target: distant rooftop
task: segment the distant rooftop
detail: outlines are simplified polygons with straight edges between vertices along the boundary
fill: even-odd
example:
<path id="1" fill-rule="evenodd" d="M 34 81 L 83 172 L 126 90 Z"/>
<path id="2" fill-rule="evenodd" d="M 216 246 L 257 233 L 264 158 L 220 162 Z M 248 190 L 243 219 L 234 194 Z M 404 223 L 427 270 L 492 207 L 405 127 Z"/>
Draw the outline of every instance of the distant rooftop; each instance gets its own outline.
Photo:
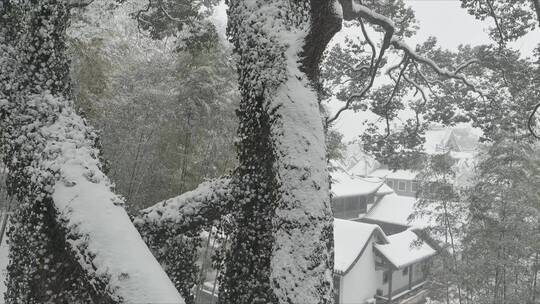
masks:
<path id="1" fill-rule="evenodd" d="M 372 237 L 377 237 L 375 246 L 376 250 L 388 260 L 393 265 L 399 269 L 435 255 L 437 251 L 424 241 L 419 238 L 412 230 L 408 230 L 389 236 L 388 237 L 378 225 L 340 219 L 334 219 L 334 269 L 336 273 L 344 274 L 348 272 L 354 265 L 358 259 L 365 251 Z"/>
<path id="2" fill-rule="evenodd" d="M 394 194 L 390 194 L 381 198 L 369 211 L 364 218 L 372 220 L 405 226 L 425 227 L 429 224 L 427 220 L 420 218 L 409 221 L 410 215 L 414 213 L 414 208 L 417 198 L 405 196 L 401 196 Z"/>
<path id="3" fill-rule="evenodd" d="M 390 194 L 394 193 L 394 190 L 385 183 L 376 191 L 378 192 L 374 193 L 378 196 L 381 196 Z"/>
<path id="4" fill-rule="evenodd" d="M 418 173 L 417 171 L 407 170 L 398 170 L 394 171 L 389 169 L 377 169 L 369 174 L 369 176 L 373 177 L 384 178 L 396 179 L 413 180 L 416 176 Z"/>
<path id="5" fill-rule="evenodd" d="M 377 233 L 383 241 L 388 242 L 387 237 L 378 225 L 364 223 L 339 219 L 334 219 L 334 270 L 339 273 L 345 273 L 355 262 L 360 254 L 361 255 L 371 237 L 375 233 Z"/>
<path id="6" fill-rule="evenodd" d="M 335 197 L 341 197 L 361 195 L 366 195 L 374 193 L 383 185 L 383 181 L 381 178 L 371 177 L 363 177 L 355 176 L 348 174 L 344 169 L 338 168 L 333 172 L 331 174 L 332 179 L 332 183 L 331 190 Z"/>
<path id="7" fill-rule="evenodd" d="M 437 251 L 420 238 L 411 230 L 407 230 L 387 237 L 390 243 L 384 244 L 375 244 L 375 248 L 382 255 L 396 268 L 401 269 L 415 263 L 435 255 Z"/>
<path id="8" fill-rule="evenodd" d="M 446 146 L 451 137 L 452 131 L 451 129 L 442 128 L 439 128 L 426 131 L 425 136 L 424 151 L 429 154 L 440 153 Z"/>
<path id="9" fill-rule="evenodd" d="M 480 136 L 476 130 L 469 126 L 455 127 L 446 127 L 435 125 L 425 132 L 425 136 L 424 151 L 429 154 L 445 153 L 449 151 L 460 152 L 474 152 L 477 148 L 479 144 L 479 140 Z"/>

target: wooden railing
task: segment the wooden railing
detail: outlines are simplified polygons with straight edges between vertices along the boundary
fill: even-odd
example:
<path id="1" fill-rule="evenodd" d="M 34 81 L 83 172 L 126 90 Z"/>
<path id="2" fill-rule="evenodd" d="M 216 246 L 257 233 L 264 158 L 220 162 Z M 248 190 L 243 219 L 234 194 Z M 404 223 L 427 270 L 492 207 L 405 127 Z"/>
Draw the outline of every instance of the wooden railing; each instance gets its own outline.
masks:
<path id="1" fill-rule="evenodd" d="M 409 286 L 406 286 L 392 291 L 392 303 L 399 303 L 397 302 L 393 302 L 404 296 L 414 291 L 416 291 L 422 287 L 426 281 L 425 278 L 420 278 L 413 282 L 411 286 L 413 287 L 409 288 Z M 388 294 L 384 295 L 376 295 L 375 298 L 379 300 L 377 303 L 388 303 L 389 299 Z"/>

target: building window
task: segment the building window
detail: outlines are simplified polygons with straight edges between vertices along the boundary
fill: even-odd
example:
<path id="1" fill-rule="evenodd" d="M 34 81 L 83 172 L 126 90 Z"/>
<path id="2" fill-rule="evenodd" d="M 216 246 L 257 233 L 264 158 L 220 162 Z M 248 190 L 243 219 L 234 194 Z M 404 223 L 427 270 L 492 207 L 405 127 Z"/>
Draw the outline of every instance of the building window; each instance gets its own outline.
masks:
<path id="1" fill-rule="evenodd" d="M 346 202 L 346 218 L 357 218 L 359 213 L 359 202 L 358 197 L 349 197 L 345 198 Z"/>
<path id="2" fill-rule="evenodd" d="M 389 280 L 390 274 L 390 272 L 389 271 L 385 271 L 384 273 L 383 271 L 383 284 L 387 284 Z"/>
<path id="3" fill-rule="evenodd" d="M 407 267 L 403 269 L 402 274 L 404 276 L 408 275 L 409 271 L 409 267 Z"/>
<path id="4" fill-rule="evenodd" d="M 412 182 L 411 185 L 411 192 L 417 192 L 418 190 L 418 183 L 416 182 Z"/>
<path id="5" fill-rule="evenodd" d="M 345 201 L 341 198 L 333 198 L 332 201 L 333 204 L 332 204 L 334 216 L 338 218 L 344 218 L 346 214 L 345 211 Z"/>
<path id="6" fill-rule="evenodd" d="M 404 181 L 398 181 L 398 190 L 402 191 L 406 191 L 406 182 Z"/>
<path id="7" fill-rule="evenodd" d="M 370 194 L 367 198 L 367 205 L 374 204 L 375 200 L 375 198 L 373 194 Z"/>
<path id="8" fill-rule="evenodd" d="M 363 214 L 367 212 L 367 196 L 350 196 L 348 197 L 338 197 L 332 199 L 332 208 L 335 218 L 349 219 L 358 218 L 360 214 Z"/>
<path id="9" fill-rule="evenodd" d="M 367 209 L 367 197 L 365 196 L 360 196 L 359 200 L 360 204 L 359 205 L 360 213 L 366 213 Z"/>
<path id="10" fill-rule="evenodd" d="M 358 205 L 356 197 L 348 197 L 346 198 L 345 199 L 345 211 L 347 215 L 351 215 L 357 209 L 357 205 Z"/>
<path id="11" fill-rule="evenodd" d="M 389 187 L 393 189 L 394 189 L 394 184 L 393 180 L 387 180 L 386 182 Z"/>

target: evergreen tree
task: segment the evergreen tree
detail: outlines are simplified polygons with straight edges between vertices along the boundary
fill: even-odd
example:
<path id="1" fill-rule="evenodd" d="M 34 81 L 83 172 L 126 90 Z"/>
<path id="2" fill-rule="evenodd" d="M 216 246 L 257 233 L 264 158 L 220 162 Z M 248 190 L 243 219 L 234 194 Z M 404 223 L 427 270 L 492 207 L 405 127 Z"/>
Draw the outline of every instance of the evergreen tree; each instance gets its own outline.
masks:
<path id="1" fill-rule="evenodd" d="M 200 36 L 193 34 L 180 33 L 181 29 L 177 29 L 161 41 L 143 29 L 144 22 L 139 21 L 141 33 L 137 27 L 137 21 L 131 18 L 139 12 L 137 6 L 125 4 L 111 10 L 108 1 L 95 0 L 71 28 L 73 58 L 72 74 L 75 84 L 75 101 L 93 126 L 100 131 L 104 148 L 103 152 L 110 165 L 110 177 L 115 183 L 117 191 L 125 197 L 130 207 L 138 209 L 194 188 L 206 178 L 214 178 L 224 174 L 236 165 L 233 145 L 237 122 L 234 111 L 238 103 L 238 94 L 234 64 L 230 48 L 221 42 L 214 27 L 206 29 L 209 33 Z M 166 19 L 159 22 L 170 24 L 178 27 L 178 21 Z M 210 22 L 199 15 L 189 16 L 203 22 Z M 177 10 L 198 11 L 181 6 Z M 168 30 L 158 36 L 168 35 Z"/>
<path id="2" fill-rule="evenodd" d="M 537 303 L 539 290 L 536 282 L 538 273 L 539 236 L 540 212 L 538 184 L 538 172 L 540 165 L 537 157 L 538 147 L 525 140 L 507 135 L 497 140 L 482 156 L 478 169 L 476 184 L 471 190 L 468 199 L 470 203 L 470 218 L 467 222 L 463 244 L 463 260 L 464 282 L 467 286 L 467 296 L 471 303 Z"/>
<path id="3" fill-rule="evenodd" d="M 422 232 L 434 240 L 440 248 L 439 258 L 435 260 L 434 266 L 430 271 L 430 298 L 443 299 L 445 303 L 464 303 L 461 278 L 461 241 L 463 237 L 464 222 L 466 221 L 468 212 L 461 193 L 466 185 L 458 185 L 456 176 L 461 173 L 458 164 L 459 160 L 452 157 L 450 152 L 442 154 L 428 155 L 423 168 L 418 176 L 418 184 L 417 201 L 414 207 L 415 211 L 409 218 L 427 222 L 426 227 L 422 227 Z"/>

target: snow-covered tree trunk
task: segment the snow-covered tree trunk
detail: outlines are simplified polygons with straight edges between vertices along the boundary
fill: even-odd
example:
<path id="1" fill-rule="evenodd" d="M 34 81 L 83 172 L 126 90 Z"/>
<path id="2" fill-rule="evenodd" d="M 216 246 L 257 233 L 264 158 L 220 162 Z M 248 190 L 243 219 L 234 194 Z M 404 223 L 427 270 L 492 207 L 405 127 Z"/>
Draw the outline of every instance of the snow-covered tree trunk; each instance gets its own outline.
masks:
<path id="1" fill-rule="evenodd" d="M 325 144 L 325 136 L 316 89 L 319 61 L 326 45 L 341 25 L 339 3 L 330 1 L 299 1 L 231 0 L 229 4 L 229 33 L 239 58 L 239 84 L 242 97 L 238 114 L 240 123 L 237 147 L 240 164 L 230 182 L 234 199 L 232 212 L 236 227 L 225 261 L 225 269 L 221 278 L 220 299 L 221 303 L 331 303 L 333 262 L 332 223 Z"/>
<path id="2" fill-rule="evenodd" d="M 224 269 L 220 274 L 220 303 L 332 303 L 333 237 L 325 142 L 325 132 L 318 103 L 319 83 L 319 63 L 327 44 L 341 26 L 341 5 L 336 1 L 257 1 L 229 0 L 229 22 L 228 31 L 238 55 L 239 86 L 242 97 L 238 113 L 239 123 L 237 150 L 240 164 L 230 178 L 215 180 L 176 198 L 159 203 L 143 212 L 137 222 L 151 243 L 160 237 L 154 232 L 161 229 L 174 230 L 187 234 L 208 226 L 209 222 L 228 214 L 234 228 L 230 233 L 224 261 Z"/>
<path id="3" fill-rule="evenodd" d="M 183 303 L 182 299 L 140 237 L 122 206 L 123 200 L 112 192 L 110 182 L 104 173 L 100 160 L 96 134 L 76 113 L 70 97 L 69 67 L 65 52 L 65 32 L 69 19 L 69 2 L 64 0 L 18 1 L 19 12 L 10 16 L 17 19 L 19 32 L 2 40 L 4 52 L 0 56 L 3 75 L 0 79 L 0 143 L 5 153 L 3 161 L 9 169 L 8 186 L 11 195 L 15 195 L 20 204 L 16 207 L 9 233 L 10 245 L 6 301 L 13 303 Z"/>

